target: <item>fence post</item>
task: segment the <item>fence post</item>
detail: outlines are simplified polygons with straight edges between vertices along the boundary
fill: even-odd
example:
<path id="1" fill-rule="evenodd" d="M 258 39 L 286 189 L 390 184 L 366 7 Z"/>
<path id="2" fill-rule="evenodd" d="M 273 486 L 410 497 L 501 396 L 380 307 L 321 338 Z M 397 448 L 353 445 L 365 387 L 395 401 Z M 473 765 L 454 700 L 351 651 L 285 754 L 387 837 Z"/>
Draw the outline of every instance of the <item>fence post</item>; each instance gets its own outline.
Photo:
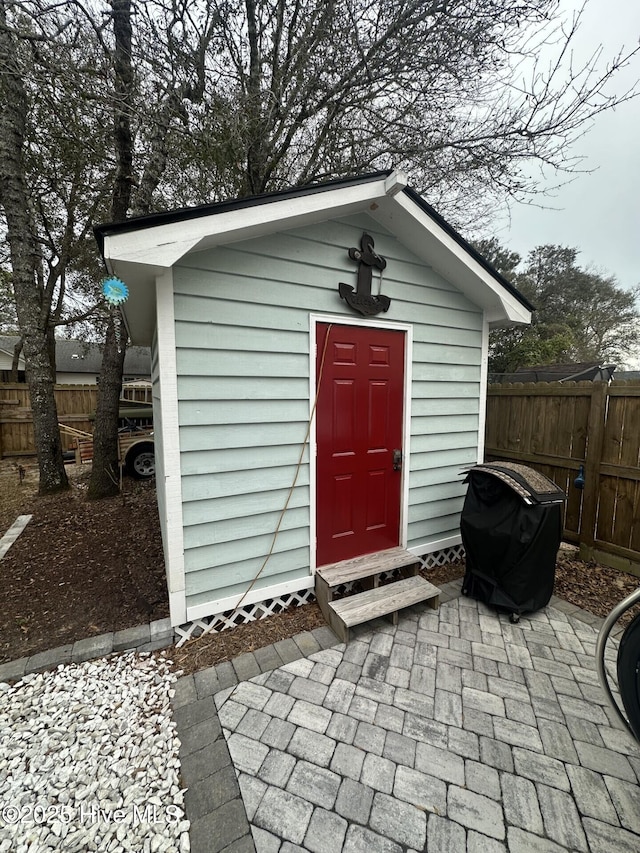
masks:
<path id="1" fill-rule="evenodd" d="M 600 471 L 604 441 L 607 410 L 608 382 L 595 382 L 592 389 L 587 432 L 587 441 L 585 465 L 585 482 L 579 532 L 580 558 L 586 560 L 591 558 L 596 537 L 596 529 L 599 497 Z"/>

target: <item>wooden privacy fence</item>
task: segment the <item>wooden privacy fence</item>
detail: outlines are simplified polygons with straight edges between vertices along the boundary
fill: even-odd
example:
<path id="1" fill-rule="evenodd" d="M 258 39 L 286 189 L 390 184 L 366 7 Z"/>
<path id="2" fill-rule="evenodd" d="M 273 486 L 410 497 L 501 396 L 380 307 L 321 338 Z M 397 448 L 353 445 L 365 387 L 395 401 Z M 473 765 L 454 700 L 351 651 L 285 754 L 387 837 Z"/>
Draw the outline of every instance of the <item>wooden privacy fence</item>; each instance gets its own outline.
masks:
<path id="1" fill-rule="evenodd" d="M 510 460 L 529 465 L 554 480 L 567 494 L 564 521 L 564 539 L 580 544 L 582 557 L 591 558 L 638 573 L 640 567 L 640 383 L 582 383 L 536 383 L 490 386 L 488 393 L 485 455 L 487 460 Z M 580 490 L 573 484 L 582 466 L 584 473 L 584 489 Z"/>
<path id="2" fill-rule="evenodd" d="M 33 419 L 28 386 L 24 383 L 0 383 L 0 457 L 34 455 L 35 451 L 33 428 Z M 59 423 L 84 432 L 93 433 L 93 422 L 92 417 L 96 410 L 98 390 L 98 385 L 56 385 L 54 391 Z M 151 402 L 150 383 L 137 385 L 131 384 L 123 386 L 122 398 L 138 402 Z M 61 433 L 63 450 L 71 449 L 74 440 L 72 436 Z"/>

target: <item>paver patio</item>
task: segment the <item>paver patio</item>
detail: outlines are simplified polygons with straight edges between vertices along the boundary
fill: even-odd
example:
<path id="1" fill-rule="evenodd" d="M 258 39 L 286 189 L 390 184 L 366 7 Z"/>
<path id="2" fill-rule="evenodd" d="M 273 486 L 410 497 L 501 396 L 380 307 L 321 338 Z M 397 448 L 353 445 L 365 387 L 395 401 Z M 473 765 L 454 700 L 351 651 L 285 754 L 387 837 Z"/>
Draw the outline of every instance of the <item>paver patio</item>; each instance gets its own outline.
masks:
<path id="1" fill-rule="evenodd" d="M 415 608 L 404 612 L 396 628 L 382 620 L 355 632 L 352 642 L 318 650 L 298 659 L 230 685 L 251 671 L 250 655 L 230 669 L 225 690 L 223 667 L 181 681 L 178 692 L 177 728 L 187 748 L 184 760 L 194 850 L 282 853 L 304 850 L 316 853 L 394 853 L 426 850 L 430 853 L 561 853 L 636 853 L 640 848 L 640 747 L 621 728 L 607 705 L 595 671 L 596 629 L 552 606 L 515 624 L 474 600 L 454 596 L 437 611 Z"/>

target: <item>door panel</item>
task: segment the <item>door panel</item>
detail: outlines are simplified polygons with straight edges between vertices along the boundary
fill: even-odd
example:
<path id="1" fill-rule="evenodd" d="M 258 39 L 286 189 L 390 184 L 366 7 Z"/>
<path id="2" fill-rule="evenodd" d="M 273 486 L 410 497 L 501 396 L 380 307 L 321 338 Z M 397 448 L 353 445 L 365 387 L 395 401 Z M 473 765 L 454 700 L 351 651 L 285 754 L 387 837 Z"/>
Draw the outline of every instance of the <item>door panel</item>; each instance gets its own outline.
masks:
<path id="1" fill-rule="evenodd" d="M 317 444 L 317 566 L 330 563 L 398 545 L 400 540 L 400 516 L 402 472 L 393 470 L 393 450 L 402 450 L 404 389 L 404 332 L 366 327 L 319 324 L 317 330 L 317 348 L 316 377 L 319 386 L 316 416 Z"/>

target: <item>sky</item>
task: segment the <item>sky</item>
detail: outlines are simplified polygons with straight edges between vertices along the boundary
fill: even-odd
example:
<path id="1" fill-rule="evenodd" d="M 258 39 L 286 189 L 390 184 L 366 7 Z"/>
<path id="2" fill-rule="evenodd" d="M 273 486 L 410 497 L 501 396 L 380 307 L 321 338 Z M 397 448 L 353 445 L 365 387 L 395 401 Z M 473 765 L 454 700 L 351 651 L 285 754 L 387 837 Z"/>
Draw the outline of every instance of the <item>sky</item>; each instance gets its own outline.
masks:
<path id="1" fill-rule="evenodd" d="M 582 267 L 615 276 L 620 285 L 628 289 L 640 283 L 640 97 L 596 118 L 590 130 L 572 146 L 570 153 L 586 157 L 580 168 L 594 170 L 591 174 L 582 174 L 556 192 L 554 199 L 541 199 L 540 203 L 557 209 L 548 209 L 512 202 L 495 234 L 502 243 L 523 255 L 539 244 L 553 244 L 574 247 L 580 250 L 578 262 Z M 603 43 L 606 57 L 614 55 L 622 45 L 631 51 L 640 41 L 640 0 L 588 0 L 577 46 L 586 55 Z M 640 56 L 636 56 L 631 65 L 620 73 L 618 80 L 608 91 L 623 92 L 640 78 Z M 553 186 L 557 181 L 550 173 L 547 182 L 541 178 L 540 188 Z M 568 12 L 576 7 L 574 0 L 561 0 L 562 7 Z"/>

